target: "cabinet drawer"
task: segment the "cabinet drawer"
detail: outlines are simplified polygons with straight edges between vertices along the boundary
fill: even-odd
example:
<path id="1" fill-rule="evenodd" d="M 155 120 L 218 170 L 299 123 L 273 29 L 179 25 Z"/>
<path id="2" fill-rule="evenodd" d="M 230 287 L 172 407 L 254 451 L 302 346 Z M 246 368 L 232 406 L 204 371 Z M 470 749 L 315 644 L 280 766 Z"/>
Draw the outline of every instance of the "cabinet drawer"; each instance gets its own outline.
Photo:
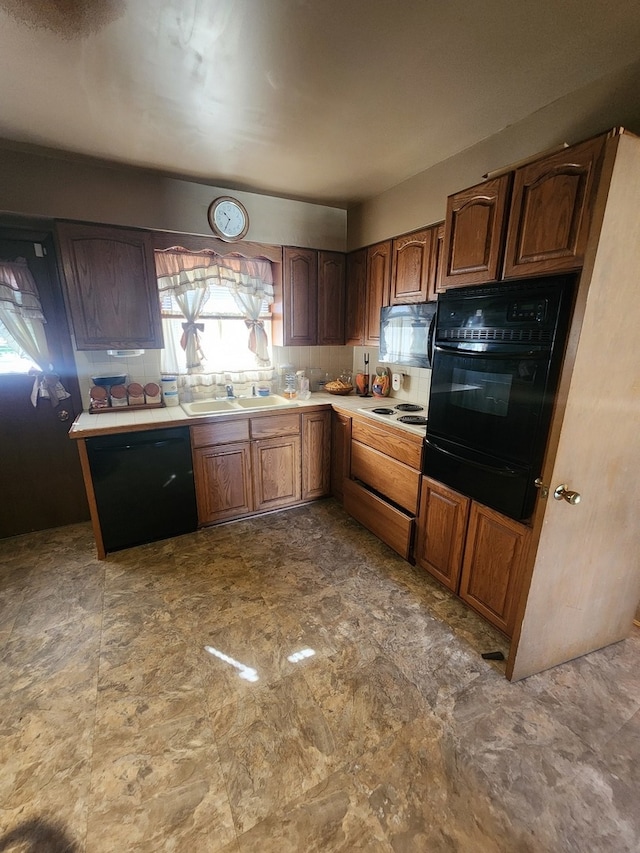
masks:
<path id="1" fill-rule="evenodd" d="M 220 421 L 191 427 L 191 439 L 193 447 L 198 447 L 231 442 L 246 441 L 249 439 L 249 422 L 247 418 L 243 420 L 227 421 Z"/>
<path id="2" fill-rule="evenodd" d="M 344 480 L 344 504 L 345 510 L 401 556 L 405 559 L 409 559 L 413 528 L 413 519 L 351 480 Z"/>
<path id="3" fill-rule="evenodd" d="M 257 418 L 251 418 L 250 424 L 251 434 L 251 438 L 257 439 L 291 435 L 299 435 L 301 431 L 300 424 L 300 413 L 285 413 L 283 414 L 275 414 Z"/>
<path id="4" fill-rule="evenodd" d="M 414 440 L 410 437 L 358 419 L 353 418 L 352 435 L 353 439 L 378 450 L 398 461 L 417 469 L 421 470 L 422 451 L 423 443 L 420 437 L 416 436 Z"/>
<path id="5" fill-rule="evenodd" d="M 416 515 L 418 510 L 419 485 L 421 476 L 419 472 L 402 463 L 390 458 L 383 453 L 366 446 L 357 441 L 352 441 L 351 456 L 351 477 L 362 481 L 393 502 L 404 508 L 412 515 Z"/>

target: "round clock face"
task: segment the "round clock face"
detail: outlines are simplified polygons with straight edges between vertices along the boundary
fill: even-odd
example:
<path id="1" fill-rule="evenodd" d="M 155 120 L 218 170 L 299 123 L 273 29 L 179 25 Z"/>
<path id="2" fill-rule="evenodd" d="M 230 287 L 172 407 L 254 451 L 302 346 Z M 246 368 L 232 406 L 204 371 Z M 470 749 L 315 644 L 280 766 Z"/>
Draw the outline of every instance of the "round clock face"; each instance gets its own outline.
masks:
<path id="1" fill-rule="evenodd" d="M 210 227 L 221 239 L 229 241 L 238 240 L 245 236 L 248 230 L 249 224 L 247 211 L 239 201 L 230 197 L 221 197 L 212 202 L 208 211 L 208 218 Z"/>

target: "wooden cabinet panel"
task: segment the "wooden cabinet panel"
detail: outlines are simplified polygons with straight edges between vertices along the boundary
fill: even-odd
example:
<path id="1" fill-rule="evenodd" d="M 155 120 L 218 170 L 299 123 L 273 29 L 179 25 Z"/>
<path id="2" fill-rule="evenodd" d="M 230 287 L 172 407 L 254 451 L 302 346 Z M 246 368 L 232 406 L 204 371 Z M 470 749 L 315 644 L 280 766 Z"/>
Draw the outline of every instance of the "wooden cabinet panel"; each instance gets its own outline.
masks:
<path id="1" fill-rule="evenodd" d="M 343 501 L 343 481 L 349 477 L 350 469 L 351 431 L 352 418 L 340 412 L 333 411 L 331 418 L 331 494 L 338 500 Z"/>
<path id="2" fill-rule="evenodd" d="M 247 443 L 227 444 L 215 447 L 198 448 L 194 450 L 194 473 L 196 488 L 199 524 L 208 524 L 247 514 L 253 511 L 250 464 L 250 445 Z"/>
<path id="3" fill-rule="evenodd" d="M 388 456 L 416 469 L 421 469 L 423 440 L 420 436 L 405 433 L 374 424 L 369 420 L 360 419 L 354 416 L 352 424 L 352 436 L 355 440 L 381 450 Z"/>
<path id="4" fill-rule="evenodd" d="M 458 591 L 469 513 L 470 499 L 427 477 L 422 477 L 420 509 L 416 538 L 415 559 L 417 564 L 428 571 L 453 592 Z"/>
<path id="5" fill-rule="evenodd" d="M 301 501 L 301 456 L 300 437 L 291 436 L 257 440 L 251 443 L 254 495 L 254 507 L 257 512 L 286 506 Z"/>
<path id="6" fill-rule="evenodd" d="M 346 511 L 406 560 L 410 558 L 414 519 L 397 509 L 351 480 L 347 479 L 344 482 L 344 506 Z"/>
<path id="7" fill-rule="evenodd" d="M 507 635 L 511 637 L 520 588 L 521 570 L 530 538 L 530 529 L 482 505 L 472 502 L 460 586 L 460 597 Z"/>
<path id="8" fill-rule="evenodd" d="M 226 421 L 219 421 L 190 427 L 191 441 L 193 447 L 198 447 L 224 443 L 245 441 L 249 440 L 249 418 L 242 419 L 244 420 Z"/>
<path id="9" fill-rule="evenodd" d="M 367 249 L 361 249 L 347 255 L 346 262 L 345 322 L 345 345 L 360 346 L 364 344 L 367 265 Z"/>
<path id="10" fill-rule="evenodd" d="M 448 288 L 498 281 L 502 255 L 502 242 L 512 175 L 509 173 L 449 196 L 445 223 L 443 287 Z"/>
<path id="11" fill-rule="evenodd" d="M 434 258 L 434 262 L 432 266 L 432 276 L 430 282 L 427 299 L 429 301 L 435 301 L 439 293 L 444 292 L 443 281 L 444 259 L 444 244 L 445 224 L 443 222 L 434 227 L 435 233 L 433 254 Z"/>
<path id="12" fill-rule="evenodd" d="M 162 331 L 152 237 L 147 232 L 121 228 L 73 223 L 58 223 L 56 228 L 66 287 L 67 298 L 77 349 L 88 350 L 159 348 L 164 347 Z"/>
<path id="13" fill-rule="evenodd" d="M 269 414 L 263 417 L 252 417 L 250 421 L 250 431 L 252 439 L 257 439 L 288 435 L 300 435 L 300 416 L 299 412 L 288 412 L 279 414 Z"/>
<path id="14" fill-rule="evenodd" d="M 321 346 L 334 345 L 343 345 L 345 340 L 345 277 L 346 257 L 343 253 L 320 251 L 318 255 L 318 304 L 317 327 L 317 345 Z"/>
<path id="15" fill-rule="evenodd" d="M 284 247 L 283 254 L 284 337 L 282 346 L 314 346 L 317 340 L 317 287 L 318 281 L 317 252 L 312 249 Z"/>
<path id="16" fill-rule="evenodd" d="M 362 444 L 356 440 L 352 440 L 351 451 L 351 477 L 364 483 L 413 515 L 417 515 L 420 479 L 420 473 L 406 465 L 393 459 L 377 450 Z"/>
<path id="17" fill-rule="evenodd" d="M 391 272 L 391 241 L 386 241 L 367 248 L 367 276 L 365 302 L 365 346 L 379 346 L 380 338 L 380 309 L 389 304 L 389 295 Z"/>
<path id="18" fill-rule="evenodd" d="M 582 266 L 588 237 L 592 211 L 604 150 L 605 136 L 601 136 L 538 161 L 531 163 L 516 170 L 507 237 L 504 270 L 505 278 L 577 269 Z"/>
<path id="19" fill-rule="evenodd" d="M 331 455 L 331 412 L 327 411 L 302 413 L 302 500 L 309 500 L 316 499 L 328 495 L 330 491 Z"/>
<path id="20" fill-rule="evenodd" d="M 426 228 L 394 239 L 392 245 L 392 267 L 389 305 L 427 301 L 428 293 L 432 270 L 434 239 L 434 229 Z"/>

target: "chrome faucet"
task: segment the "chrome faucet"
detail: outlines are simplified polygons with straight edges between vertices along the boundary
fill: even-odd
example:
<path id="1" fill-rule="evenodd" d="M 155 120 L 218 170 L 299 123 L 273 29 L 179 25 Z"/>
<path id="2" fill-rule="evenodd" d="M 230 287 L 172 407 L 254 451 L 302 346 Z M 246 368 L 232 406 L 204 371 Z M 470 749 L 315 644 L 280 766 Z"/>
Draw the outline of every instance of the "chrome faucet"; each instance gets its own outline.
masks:
<path id="1" fill-rule="evenodd" d="M 233 385 L 228 384 L 230 385 L 226 385 L 226 393 L 228 398 L 234 398 L 235 396 L 233 386 Z"/>

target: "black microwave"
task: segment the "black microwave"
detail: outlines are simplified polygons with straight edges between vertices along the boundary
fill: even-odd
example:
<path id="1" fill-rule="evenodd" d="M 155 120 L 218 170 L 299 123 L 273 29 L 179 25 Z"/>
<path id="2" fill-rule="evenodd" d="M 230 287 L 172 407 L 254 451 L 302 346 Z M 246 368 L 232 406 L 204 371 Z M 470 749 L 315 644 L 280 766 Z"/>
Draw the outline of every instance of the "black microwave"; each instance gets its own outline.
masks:
<path id="1" fill-rule="evenodd" d="M 417 304 L 395 305 L 381 308 L 380 331 L 379 362 L 424 368 L 430 368 L 433 334 L 437 303 L 415 303 Z"/>

